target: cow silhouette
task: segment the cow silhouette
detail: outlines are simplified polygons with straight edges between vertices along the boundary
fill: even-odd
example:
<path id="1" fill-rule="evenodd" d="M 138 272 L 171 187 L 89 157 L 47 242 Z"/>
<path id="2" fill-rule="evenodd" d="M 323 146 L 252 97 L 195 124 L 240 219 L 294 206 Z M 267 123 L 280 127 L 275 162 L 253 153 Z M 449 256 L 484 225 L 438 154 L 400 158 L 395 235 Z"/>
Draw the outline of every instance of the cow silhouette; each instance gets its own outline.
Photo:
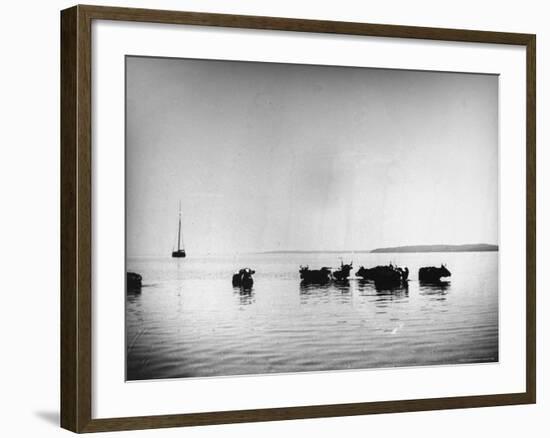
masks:
<path id="1" fill-rule="evenodd" d="M 380 265 L 373 268 L 365 268 L 362 265 L 356 273 L 357 276 L 361 277 L 365 280 L 373 281 L 377 287 L 394 287 L 399 286 L 407 282 L 409 273 L 408 267 L 403 268 L 397 267 L 392 264 L 385 266 Z"/>
<path id="2" fill-rule="evenodd" d="M 418 274 L 419 281 L 429 283 L 437 283 L 441 282 L 441 277 L 450 277 L 451 273 L 443 263 L 440 267 L 420 267 Z"/>
<path id="3" fill-rule="evenodd" d="M 126 282 L 127 286 L 127 292 L 130 293 L 137 293 L 141 292 L 142 284 L 142 277 L 140 274 L 132 272 L 127 272 Z"/>
<path id="4" fill-rule="evenodd" d="M 332 276 L 335 281 L 343 281 L 348 280 L 351 271 L 353 266 L 353 261 L 348 264 L 344 264 L 341 261 L 341 265 L 339 270 L 332 272 Z"/>
<path id="5" fill-rule="evenodd" d="M 303 284 L 324 284 L 328 283 L 331 279 L 331 268 L 327 267 L 323 267 L 318 270 L 313 270 L 309 269 L 309 266 L 300 266 L 299 274 Z"/>
<path id="6" fill-rule="evenodd" d="M 234 274 L 232 280 L 232 285 L 235 287 L 241 287 L 245 289 L 250 289 L 253 284 L 253 280 L 252 275 L 256 272 L 249 268 L 243 268 Z"/>

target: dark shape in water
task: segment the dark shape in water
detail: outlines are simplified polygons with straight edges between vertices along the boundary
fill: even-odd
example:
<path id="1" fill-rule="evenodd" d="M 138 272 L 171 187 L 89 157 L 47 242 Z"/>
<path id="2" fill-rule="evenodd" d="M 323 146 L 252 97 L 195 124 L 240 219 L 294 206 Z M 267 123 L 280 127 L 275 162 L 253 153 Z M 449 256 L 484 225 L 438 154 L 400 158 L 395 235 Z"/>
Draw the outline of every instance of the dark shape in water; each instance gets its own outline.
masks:
<path id="1" fill-rule="evenodd" d="M 423 281 L 419 281 L 420 287 L 420 295 L 446 295 L 448 290 L 450 286 L 450 281 L 427 282 Z"/>
<path id="2" fill-rule="evenodd" d="M 319 284 L 305 282 L 301 281 L 299 285 L 300 293 L 302 295 L 311 295 L 321 293 L 327 294 L 330 287 L 331 287 L 330 282 Z"/>
<path id="3" fill-rule="evenodd" d="M 431 283 L 441 283 L 441 277 L 450 277 L 451 273 L 443 263 L 440 267 L 423 267 L 419 269 L 418 277 L 420 282 Z"/>
<path id="4" fill-rule="evenodd" d="M 243 268 L 233 275 L 232 280 L 232 285 L 235 287 L 241 287 L 245 289 L 250 289 L 253 284 L 253 280 L 252 275 L 256 272 L 249 268 Z"/>
<path id="5" fill-rule="evenodd" d="M 408 281 L 403 281 L 401 284 L 397 284 L 375 283 L 375 290 L 378 295 L 383 295 L 387 294 L 396 295 L 408 295 L 409 291 Z"/>
<path id="6" fill-rule="evenodd" d="M 299 272 L 302 283 L 306 284 L 310 283 L 315 284 L 324 284 L 328 283 L 331 279 L 331 268 L 327 267 L 323 267 L 318 270 L 313 270 L 309 269 L 309 266 L 300 266 Z"/>
<path id="7" fill-rule="evenodd" d="M 243 287 L 235 287 L 234 289 L 234 293 L 237 297 L 238 295 L 239 303 L 242 307 L 244 305 L 249 305 L 253 303 L 254 301 L 254 293 L 252 289 L 252 287 L 247 288 Z"/>
<path id="8" fill-rule="evenodd" d="M 385 266 L 378 266 L 368 269 L 361 266 L 356 273 L 356 275 L 361 277 L 366 280 L 374 281 L 375 285 L 378 289 L 382 289 L 398 287 L 406 283 L 408 280 L 409 271 L 407 267 L 403 268 L 394 266 L 393 264 Z"/>
<path id="9" fill-rule="evenodd" d="M 333 272 L 332 275 L 334 280 L 337 281 L 344 281 L 348 280 L 351 270 L 352 270 L 353 262 L 351 262 L 348 264 L 344 264 L 341 261 L 341 265 L 339 270 Z"/>
<path id="10" fill-rule="evenodd" d="M 139 274 L 132 272 L 127 272 L 127 277 L 126 281 L 127 287 L 127 293 L 137 293 L 141 292 L 142 282 L 142 276 Z"/>
<path id="11" fill-rule="evenodd" d="M 179 211 L 178 232 L 178 245 L 177 250 L 173 251 L 172 253 L 172 257 L 175 258 L 184 258 L 186 257 L 186 253 L 181 242 L 181 203 L 180 201 Z"/>

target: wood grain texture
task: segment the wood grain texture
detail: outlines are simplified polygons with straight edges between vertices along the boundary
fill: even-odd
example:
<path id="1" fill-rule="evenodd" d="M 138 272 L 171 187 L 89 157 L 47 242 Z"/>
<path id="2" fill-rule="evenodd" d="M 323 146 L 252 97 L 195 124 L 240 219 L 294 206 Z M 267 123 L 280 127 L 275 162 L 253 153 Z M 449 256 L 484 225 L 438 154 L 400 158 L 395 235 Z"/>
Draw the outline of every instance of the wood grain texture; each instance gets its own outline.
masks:
<path id="1" fill-rule="evenodd" d="M 61 15 L 61 64 L 60 68 L 61 84 L 61 98 L 60 102 L 61 114 L 61 227 L 60 231 L 61 241 L 60 249 L 61 259 L 61 340 L 60 350 L 61 368 L 60 420 L 62 427 L 72 430 L 78 429 L 76 417 L 76 408 L 78 404 L 78 372 L 77 368 L 78 336 L 77 320 L 78 316 L 77 301 L 77 271 L 76 267 L 77 251 L 77 166 L 76 143 L 77 119 L 77 81 L 76 74 L 77 46 L 77 8 L 71 8 Z"/>
<path id="2" fill-rule="evenodd" d="M 256 29 L 339 34 L 402 38 L 475 42 L 503 44 L 524 45 L 529 42 L 531 35 L 527 34 L 424 27 L 381 24 L 375 24 L 287 18 L 190 12 L 95 6 L 81 6 L 83 11 L 96 19 L 100 19 L 177 24 Z"/>
<path id="3" fill-rule="evenodd" d="M 536 399 L 536 156 L 535 150 L 536 132 L 536 40 L 534 35 L 526 34 L 326 21 L 283 18 L 87 6 L 76 6 L 61 12 L 61 426 L 76 432 L 89 432 L 264 421 L 373 414 L 534 403 Z M 314 406 L 120 418 L 92 419 L 92 215 L 91 78 L 91 22 L 97 19 L 240 28 L 435 40 L 518 45 L 526 47 L 527 153 L 527 233 L 526 294 L 527 306 L 526 391 L 522 393 L 427 399 Z"/>

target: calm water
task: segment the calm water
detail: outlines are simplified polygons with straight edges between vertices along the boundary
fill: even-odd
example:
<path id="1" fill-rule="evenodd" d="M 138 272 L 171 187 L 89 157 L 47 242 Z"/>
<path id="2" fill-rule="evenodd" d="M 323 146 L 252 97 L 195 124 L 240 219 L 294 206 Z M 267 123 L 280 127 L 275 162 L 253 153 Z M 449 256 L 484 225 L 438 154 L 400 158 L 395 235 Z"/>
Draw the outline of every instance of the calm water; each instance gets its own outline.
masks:
<path id="1" fill-rule="evenodd" d="M 128 269 L 143 275 L 143 292 L 126 296 L 127 380 L 273 373 L 489 362 L 498 361 L 498 252 L 476 253 L 368 254 L 343 255 L 345 263 L 353 258 L 355 272 L 361 264 L 370 267 L 391 261 L 411 269 L 409 287 L 392 291 L 376 290 L 373 284 L 351 278 L 348 285 L 300 286 L 298 268 L 301 263 L 313 267 L 340 265 L 340 258 L 334 254 L 285 254 L 175 259 L 167 258 L 137 258 L 128 260 Z M 452 273 L 448 285 L 428 286 L 418 284 L 417 273 L 420 266 L 438 265 L 445 262 Z M 231 286 L 231 276 L 236 269 L 245 265 L 256 270 L 254 288 L 247 293 Z"/>

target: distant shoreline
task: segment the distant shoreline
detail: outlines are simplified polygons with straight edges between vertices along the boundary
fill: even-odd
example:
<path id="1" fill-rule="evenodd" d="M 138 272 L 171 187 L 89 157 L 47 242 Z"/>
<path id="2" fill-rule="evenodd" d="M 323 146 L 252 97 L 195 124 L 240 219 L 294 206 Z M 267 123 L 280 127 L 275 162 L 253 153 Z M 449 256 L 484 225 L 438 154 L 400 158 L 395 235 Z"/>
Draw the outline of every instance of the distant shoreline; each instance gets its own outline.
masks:
<path id="1" fill-rule="evenodd" d="M 410 253 L 415 252 L 415 253 L 438 252 L 494 252 L 499 250 L 498 245 L 488 244 L 480 243 L 482 244 L 444 245 L 446 244 L 434 245 L 414 245 L 382 248 L 378 248 L 371 251 L 373 253 Z"/>
<path id="2" fill-rule="evenodd" d="M 267 251 L 252 253 L 253 254 L 331 254 L 352 253 L 371 253 L 371 251 L 369 250 L 325 250 L 278 250 L 274 251 Z"/>
<path id="3" fill-rule="evenodd" d="M 499 249 L 498 245 L 486 244 L 466 244 L 462 245 L 413 245 L 393 247 L 379 248 L 371 250 L 286 250 L 264 251 L 257 254 L 333 254 L 354 253 L 358 254 L 365 253 L 417 253 L 458 252 L 497 252 Z"/>

